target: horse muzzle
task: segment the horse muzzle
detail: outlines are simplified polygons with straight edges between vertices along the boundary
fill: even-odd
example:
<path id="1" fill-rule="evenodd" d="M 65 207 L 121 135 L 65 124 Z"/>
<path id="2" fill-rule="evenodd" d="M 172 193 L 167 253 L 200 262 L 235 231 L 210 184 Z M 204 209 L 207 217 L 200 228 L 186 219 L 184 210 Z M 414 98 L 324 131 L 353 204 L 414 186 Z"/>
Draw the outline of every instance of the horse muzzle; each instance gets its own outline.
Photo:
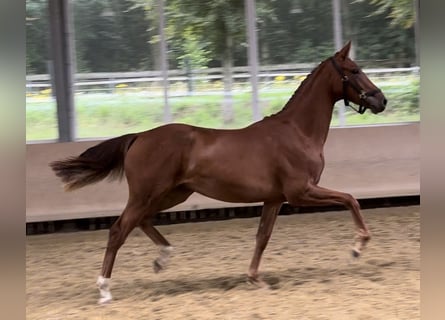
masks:
<path id="1" fill-rule="evenodd" d="M 383 94 L 379 94 L 371 96 L 367 96 L 364 100 L 366 104 L 367 108 L 369 108 L 373 114 L 377 114 L 385 110 L 387 104 L 387 100 Z"/>

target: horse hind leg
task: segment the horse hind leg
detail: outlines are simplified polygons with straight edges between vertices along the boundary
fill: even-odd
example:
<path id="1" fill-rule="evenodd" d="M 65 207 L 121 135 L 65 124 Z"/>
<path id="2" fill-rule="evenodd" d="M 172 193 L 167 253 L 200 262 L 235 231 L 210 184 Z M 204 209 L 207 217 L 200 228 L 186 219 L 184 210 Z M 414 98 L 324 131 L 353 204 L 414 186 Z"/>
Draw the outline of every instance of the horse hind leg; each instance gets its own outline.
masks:
<path id="1" fill-rule="evenodd" d="M 101 274 L 96 283 L 100 292 L 99 304 L 103 304 L 112 300 L 112 296 L 110 290 L 110 283 L 112 271 L 118 250 L 124 243 L 131 231 L 139 224 L 147 209 L 142 203 L 133 202 L 129 202 L 121 215 L 111 227 L 109 233 L 108 241 L 103 261 Z"/>
<path id="2" fill-rule="evenodd" d="M 153 225 L 151 215 L 141 222 L 139 226 L 144 233 L 158 246 L 159 250 L 159 255 L 153 262 L 153 268 L 155 273 L 158 273 L 166 268 L 170 258 L 173 248 L 168 241 Z M 160 211 L 165 210 L 183 202 L 194 192 L 182 186 L 179 186 L 174 189 L 164 196 L 160 203 Z"/>
<path id="3" fill-rule="evenodd" d="M 152 225 L 151 221 L 145 221 L 139 225 L 139 226 L 146 235 L 158 246 L 159 250 L 159 255 L 153 262 L 153 268 L 155 273 L 159 272 L 166 268 L 173 248 L 170 244 L 158 230 Z"/>

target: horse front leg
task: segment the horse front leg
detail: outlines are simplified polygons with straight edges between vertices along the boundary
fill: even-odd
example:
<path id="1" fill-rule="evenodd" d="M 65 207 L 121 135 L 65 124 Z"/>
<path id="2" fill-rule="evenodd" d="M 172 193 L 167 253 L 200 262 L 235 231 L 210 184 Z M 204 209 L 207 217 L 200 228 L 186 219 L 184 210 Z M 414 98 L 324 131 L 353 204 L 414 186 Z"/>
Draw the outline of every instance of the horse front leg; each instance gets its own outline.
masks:
<path id="1" fill-rule="evenodd" d="M 248 272 L 248 277 L 250 282 L 260 287 L 269 287 L 266 283 L 259 278 L 258 271 L 259 266 L 262 255 L 267 245 L 272 233 L 273 227 L 282 204 L 283 203 L 264 203 L 258 229 L 256 236 L 256 243 L 254 253 Z"/>
<path id="2" fill-rule="evenodd" d="M 297 195 L 290 194 L 286 196 L 290 204 L 294 206 L 307 205 L 342 205 L 349 209 L 352 214 L 353 220 L 357 228 L 357 233 L 354 246 L 352 250 L 352 255 L 356 258 L 360 256 L 361 252 L 366 246 L 371 237 L 370 231 L 366 225 L 363 217 L 360 211 L 360 206 L 357 200 L 351 194 L 336 191 L 310 184 L 303 194 L 295 194 Z"/>

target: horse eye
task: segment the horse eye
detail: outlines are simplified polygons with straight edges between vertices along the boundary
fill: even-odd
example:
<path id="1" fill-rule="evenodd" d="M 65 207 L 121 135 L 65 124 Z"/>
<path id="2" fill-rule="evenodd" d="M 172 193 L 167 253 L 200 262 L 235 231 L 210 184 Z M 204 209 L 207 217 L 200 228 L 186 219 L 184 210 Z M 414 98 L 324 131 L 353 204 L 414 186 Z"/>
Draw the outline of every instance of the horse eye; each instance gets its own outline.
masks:
<path id="1" fill-rule="evenodd" d="M 358 74 L 360 70 L 357 68 L 355 68 L 350 71 L 354 74 Z"/>

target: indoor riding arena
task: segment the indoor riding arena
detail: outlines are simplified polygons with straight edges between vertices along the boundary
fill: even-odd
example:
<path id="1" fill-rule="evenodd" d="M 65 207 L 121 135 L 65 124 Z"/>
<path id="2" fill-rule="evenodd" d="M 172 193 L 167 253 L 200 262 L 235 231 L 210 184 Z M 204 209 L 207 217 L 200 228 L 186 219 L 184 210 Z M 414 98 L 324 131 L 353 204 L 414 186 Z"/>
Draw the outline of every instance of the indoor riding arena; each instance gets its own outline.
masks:
<path id="1" fill-rule="evenodd" d="M 140 320 L 420 320 L 420 76 L 418 22 L 419 0 L 407 1 L 203 0 L 184 1 L 146 0 L 26 0 L 26 318 L 30 320 Z"/>
<path id="2" fill-rule="evenodd" d="M 359 259 L 350 258 L 355 230 L 351 214 L 342 207 L 294 208 L 283 206 L 260 265 L 260 272 L 270 288 L 258 288 L 247 281 L 247 270 L 253 253 L 260 212 L 259 204 L 248 206 L 219 202 L 197 195 L 168 212 L 160 213 L 155 220 L 158 228 L 174 247 L 168 268 L 159 273 L 153 273 L 153 261 L 159 252 L 152 242 L 138 228 L 132 232 L 118 254 L 112 279 L 113 301 L 104 305 L 97 305 L 99 295 L 95 282 L 100 270 L 108 235 L 107 229 L 125 205 L 127 191 L 126 183 L 101 183 L 70 193 L 63 193 L 60 183 L 47 165 L 51 160 L 77 154 L 98 141 L 65 143 L 31 144 L 27 146 L 27 243 L 26 247 L 27 319 L 370 319 L 416 319 L 420 318 L 419 295 L 420 291 L 419 172 L 418 164 L 420 156 L 419 124 L 413 123 L 403 125 L 331 129 L 326 146 L 326 168 L 320 185 L 352 193 L 361 203 L 365 219 L 372 234 L 371 240 Z"/>

